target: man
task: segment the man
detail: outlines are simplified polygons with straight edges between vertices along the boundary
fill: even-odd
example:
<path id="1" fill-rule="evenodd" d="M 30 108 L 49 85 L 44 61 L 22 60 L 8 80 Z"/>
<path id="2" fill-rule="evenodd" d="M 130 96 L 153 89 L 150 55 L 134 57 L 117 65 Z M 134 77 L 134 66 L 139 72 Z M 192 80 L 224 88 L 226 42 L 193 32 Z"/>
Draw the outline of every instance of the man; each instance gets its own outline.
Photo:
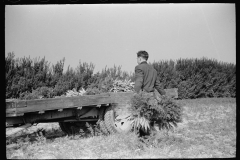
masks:
<path id="1" fill-rule="evenodd" d="M 160 82 L 157 76 L 157 71 L 152 67 L 154 66 L 149 65 L 147 62 L 149 56 L 147 52 L 145 51 L 139 51 L 137 54 L 137 61 L 138 65 L 135 68 L 135 84 L 134 88 L 135 92 L 139 93 L 140 91 L 144 91 L 148 93 L 153 92 L 155 88 L 161 95 L 165 95 L 165 92 L 160 84 Z"/>
<path id="2" fill-rule="evenodd" d="M 147 52 L 145 51 L 139 51 L 137 54 L 137 61 L 138 65 L 135 68 L 135 84 L 134 89 L 136 93 L 142 92 L 147 95 L 151 97 L 150 99 L 152 99 L 157 106 L 159 101 L 162 99 L 158 96 L 160 92 L 161 95 L 165 95 L 165 92 L 160 84 L 160 82 L 157 76 L 157 71 L 152 67 L 154 66 L 149 65 L 147 62 L 149 56 Z M 142 137 L 143 137 L 150 134 L 150 133 L 151 132 L 140 129 L 139 130 L 139 136 Z M 153 126 L 154 126 L 154 122 L 151 122 L 150 125 Z M 155 92 L 156 89 L 159 93 Z"/>

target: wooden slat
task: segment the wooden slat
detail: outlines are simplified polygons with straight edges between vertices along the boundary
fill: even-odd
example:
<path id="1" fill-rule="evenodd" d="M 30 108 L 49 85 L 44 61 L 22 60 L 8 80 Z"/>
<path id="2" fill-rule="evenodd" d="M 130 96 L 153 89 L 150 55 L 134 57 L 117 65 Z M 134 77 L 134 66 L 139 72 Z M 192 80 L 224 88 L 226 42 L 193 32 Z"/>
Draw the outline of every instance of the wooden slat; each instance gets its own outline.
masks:
<path id="1" fill-rule="evenodd" d="M 16 101 L 15 104 L 16 106 L 20 104 L 21 105 L 25 105 L 25 107 L 16 107 L 14 111 L 15 113 L 19 114 L 31 112 L 36 112 L 48 110 L 62 109 L 69 108 L 77 107 L 82 106 L 86 106 L 103 104 L 112 103 L 111 98 L 109 95 L 90 95 L 86 96 L 69 97 L 57 98 L 41 99 L 22 101 Z M 6 117 L 10 111 L 13 112 L 12 110 L 7 109 L 6 112 L 7 114 Z M 26 102 L 26 106 L 25 104 Z"/>
<path id="2" fill-rule="evenodd" d="M 26 100 L 12 100 L 6 99 L 6 106 L 7 110 L 9 108 L 18 108 L 27 107 L 26 104 Z"/>
<path id="3" fill-rule="evenodd" d="M 6 110 L 6 117 L 12 117 L 17 116 L 16 112 L 16 108 L 9 108 L 7 109 Z"/>

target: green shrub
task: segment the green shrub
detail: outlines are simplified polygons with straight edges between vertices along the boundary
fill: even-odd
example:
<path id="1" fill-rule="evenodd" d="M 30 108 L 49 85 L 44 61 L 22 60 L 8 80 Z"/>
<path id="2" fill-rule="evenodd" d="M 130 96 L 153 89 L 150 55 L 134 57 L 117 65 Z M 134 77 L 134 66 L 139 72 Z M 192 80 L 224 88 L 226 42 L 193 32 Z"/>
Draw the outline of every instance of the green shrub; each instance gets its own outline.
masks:
<path id="1" fill-rule="evenodd" d="M 33 92 L 28 92 L 28 91 L 21 93 L 19 99 L 27 99 L 25 100 L 35 99 L 50 98 L 52 98 L 54 94 L 53 91 L 53 89 L 52 88 L 44 87 L 39 87 L 41 88 L 36 88 L 38 89 L 31 91 Z"/>
<path id="2" fill-rule="evenodd" d="M 102 93 L 101 92 L 101 90 L 100 90 L 96 87 L 92 88 L 88 88 L 86 91 L 85 95 L 94 95 Z"/>
<path id="3" fill-rule="evenodd" d="M 225 63 L 210 59 L 204 58 L 200 59 L 180 59 L 175 62 L 171 60 L 169 61 L 163 61 L 155 62 L 151 65 L 157 70 L 160 81 L 164 87 L 164 89 L 171 88 L 178 88 L 178 95 L 180 99 L 192 99 L 196 98 L 219 97 L 236 97 L 236 65 L 229 63 Z"/>

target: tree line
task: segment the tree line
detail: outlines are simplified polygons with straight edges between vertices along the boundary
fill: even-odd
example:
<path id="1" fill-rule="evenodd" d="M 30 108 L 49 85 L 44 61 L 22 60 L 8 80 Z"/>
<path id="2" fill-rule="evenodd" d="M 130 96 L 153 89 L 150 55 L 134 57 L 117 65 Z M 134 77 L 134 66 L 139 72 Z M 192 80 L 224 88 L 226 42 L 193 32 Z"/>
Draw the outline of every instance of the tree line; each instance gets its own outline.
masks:
<path id="1" fill-rule="evenodd" d="M 134 73 L 129 73 L 125 71 L 122 71 L 121 66 L 115 66 L 111 68 L 104 67 L 101 72 L 93 73 L 95 67 L 94 64 L 79 61 L 78 66 L 74 69 L 69 66 L 65 72 L 63 72 L 64 66 L 65 58 L 62 59 L 55 64 L 50 64 L 45 58 L 37 58 L 31 59 L 30 57 L 16 58 L 13 52 L 9 52 L 5 59 L 6 96 L 6 98 L 16 98 L 23 99 L 27 97 L 31 94 L 40 95 L 46 98 L 50 98 L 62 95 L 68 90 L 75 88 L 77 90 L 83 88 L 88 91 L 89 94 L 97 94 L 103 92 L 107 92 L 116 78 L 122 80 L 129 79 L 134 82 Z M 229 63 L 219 62 L 215 60 L 204 58 L 200 59 L 180 59 L 176 61 L 171 60 L 167 61 L 160 61 L 149 63 L 157 70 L 159 78 L 162 84 L 164 89 L 171 88 L 178 88 L 178 95 L 180 99 L 212 97 L 236 97 L 236 65 Z"/>

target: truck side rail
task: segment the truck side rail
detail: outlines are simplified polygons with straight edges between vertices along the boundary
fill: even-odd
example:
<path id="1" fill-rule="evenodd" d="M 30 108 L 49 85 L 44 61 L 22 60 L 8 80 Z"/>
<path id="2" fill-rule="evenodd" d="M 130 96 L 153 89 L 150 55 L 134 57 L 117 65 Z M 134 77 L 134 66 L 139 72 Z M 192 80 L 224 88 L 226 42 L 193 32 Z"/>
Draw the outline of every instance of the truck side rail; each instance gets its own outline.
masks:
<path id="1" fill-rule="evenodd" d="M 6 100 L 6 117 L 24 116 L 24 113 L 35 112 L 44 113 L 44 111 L 53 110 L 60 110 L 70 108 L 74 108 L 86 106 L 90 106 L 113 103 L 112 102 L 112 98 L 111 100 L 110 94 L 101 94 L 97 95 L 88 95 L 84 96 L 68 97 L 53 98 L 45 99 L 25 100 Z"/>
<path id="2" fill-rule="evenodd" d="M 63 109 L 72 108 L 77 108 L 81 109 L 81 107 L 86 106 L 98 106 L 104 104 L 117 103 L 121 103 L 124 101 L 128 101 L 131 96 L 133 92 L 118 92 L 114 93 L 112 92 L 110 93 L 105 93 L 94 95 L 87 95 L 71 97 L 66 97 L 52 98 L 46 99 L 24 100 L 6 100 L 6 117 L 11 117 L 22 116 L 26 113 L 35 112 L 44 113 L 45 111 L 56 110 L 62 111 Z M 172 88 L 174 89 L 164 89 L 167 95 L 173 98 L 178 98 L 178 92 L 177 88 Z"/>

